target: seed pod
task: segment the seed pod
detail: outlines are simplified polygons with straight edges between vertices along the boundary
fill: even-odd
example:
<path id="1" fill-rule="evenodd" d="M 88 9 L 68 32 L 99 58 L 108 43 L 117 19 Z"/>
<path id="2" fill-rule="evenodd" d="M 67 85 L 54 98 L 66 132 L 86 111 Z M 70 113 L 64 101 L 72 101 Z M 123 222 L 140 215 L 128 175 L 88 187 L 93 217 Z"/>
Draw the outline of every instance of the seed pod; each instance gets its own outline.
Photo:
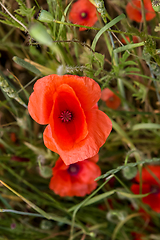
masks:
<path id="1" fill-rule="evenodd" d="M 154 11 L 159 12 L 160 12 L 160 0 L 153 0 L 152 2 L 152 6 L 154 10 Z"/>

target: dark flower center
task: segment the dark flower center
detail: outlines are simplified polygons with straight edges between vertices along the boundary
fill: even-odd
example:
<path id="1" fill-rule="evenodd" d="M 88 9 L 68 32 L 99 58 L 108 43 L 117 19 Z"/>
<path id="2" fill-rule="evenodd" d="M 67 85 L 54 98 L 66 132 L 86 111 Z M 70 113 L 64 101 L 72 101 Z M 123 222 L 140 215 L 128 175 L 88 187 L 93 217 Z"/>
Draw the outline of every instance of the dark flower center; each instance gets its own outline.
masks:
<path id="1" fill-rule="evenodd" d="M 80 169 L 78 164 L 76 163 L 72 164 L 70 164 L 68 170 L 67 168 L 68 173 L 72 176 L 77 175 Z"/>
<path id="2" fill-rule="evenodd" d="M 62 122 L 67 122 L 71 121 L 73 116 L 72 117 L 72 113 L 68 110 L 63 110 L 65 111 L 62 111 L 59 117 L 60 118 Z"/>
<path id="3" fill-rule="evenodd" d="M 151 185 L 150 190 L 152 194 L 159 194 L 160 192 L 160 187 L 157 185 Z"/>
<path id="4" fill-rule="evenodd" d="M 84 19 L 87 18 L 88 14 L 87 12 L 86 12 L 81 12 L 80 16 L 82 16 L 80 17 Z"/>
<path id="5" fill-rule="evenodd" d="M 110 97 L 109 100 L 111 102 L 115 101 L 114 100 L 114 97 Z"/>

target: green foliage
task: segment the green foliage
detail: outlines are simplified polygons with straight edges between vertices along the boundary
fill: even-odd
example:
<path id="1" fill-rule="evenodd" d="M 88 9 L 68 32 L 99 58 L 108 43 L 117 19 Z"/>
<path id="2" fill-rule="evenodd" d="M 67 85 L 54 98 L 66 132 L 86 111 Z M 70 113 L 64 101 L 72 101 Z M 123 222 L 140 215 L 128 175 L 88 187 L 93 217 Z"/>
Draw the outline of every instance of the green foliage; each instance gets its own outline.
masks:
<path id="1" fill-rule="evenodd" d="M 13 88 L 9 85 L 8 81 L 1 76 L 0 77 L 0 86 L 3 92 L 4 91 L 8 96 L 9 97 L 15 99 L 17 101 L 22 105 L 27 108 L 26 104 L 23 102 L 23 101 L 18 95 L 15 89 Z"/>
<path id="2" fill-rule="evenodd" d="M 135 85 L 137 85 L 139 89 L 138 89 L 137 93 L 134 93 L 133 96 L 137 98 L 136 99 L 140 100 L 142 103 L 145 101 L 147 93 L 147 91 L 146 87 L 142 84 L 138 82 L 134 81 Z"/>
<path id="3" fill-rule="evenodd" d="M 15 56 L 14 58 L 13 56 L 13 61 L 17 63 L 19 65 L 34 73 L 35 73 L 35 74 L 40 76 L 41 74 L 41 72 L 34 66 L 20 58 Z"/>
<path id="4" fill-rule="evenodd" d="M 35 13 L 35 9 L 34 11 L 35 7 L 34 5 L 34 7 L 29 9 L 30 8 L 28 8 L 23 4 L 21 5 L 20 5 L 19 9 L 15 10 L 15 12 L 22 16 L 24 16 L 30 19 L 31 21 L 31 19 L 34 15 Z"/>

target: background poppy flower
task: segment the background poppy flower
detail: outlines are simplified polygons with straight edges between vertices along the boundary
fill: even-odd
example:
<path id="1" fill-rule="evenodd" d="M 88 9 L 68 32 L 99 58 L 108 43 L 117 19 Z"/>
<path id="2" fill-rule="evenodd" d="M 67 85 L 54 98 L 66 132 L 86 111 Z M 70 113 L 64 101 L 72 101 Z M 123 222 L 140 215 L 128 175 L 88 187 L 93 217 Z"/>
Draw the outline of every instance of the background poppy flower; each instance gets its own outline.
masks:
<path id="1" fill-rule="evenodd" d="M 142 17 L 141 6 L 141 0 L 132 0 L 127 4 L 126 8 L 126 12 L 128 16 L 131 20 L 133 20 L 137 22 L 141 22 L 143 21 Z M 156 15 L 154 10 L 153 9 L 152 5 L 151 0 L 143 0 L 144 4 L 145 12 L 145 17 L 147 21 L 149 21 L 153 19 Z"/>
<path id="2" fill-rule="evenodd" d="M 156 166 L 150 165 L 145 168 L 143 168 L 142 171 L 142 182 L 143 180 L 142 187 L 142 192 L 143 194 L 148 193 L 152 193 L 142 199 L 143 202 L 149 205 L 152 209 L 153 210 L 159 213 L 160 213 L 160 166 Z M 135 179 L 138 183 L 136 184 L 132 184 L 131 189 L 132 192 L 136 194 L 139 194 L 140 188 L 139 186 L 140 178 L 138 173 Z M 159 181 L 158 183 L 157 181 L 149 172 L 147 169 L 147 167 L 152 173 L 156 176 Z"/>
<path id="3" fill-rule="evenodd" d="M 76 163 L 66 166 L 60 157 L 58 160 L 52 170 L 53 172 L 53 176 L 50 181 L 49 188 L 62 197 L 67 196 L 71 196 L 69 197 L 76 196 L 82 197 L 84 196 L 91 193 L 97 186 L 97 182 L 94 181 L 94 179 L 101 175 L 101 171 L 99 167 L 96 163 L 98 160 L 98 153 L 97 155 L 89 159 Z"/>
<path id="4" fill-rule="evenodd" d="M 132 235 L 134 238 L 134 240 L 143 240 L 144 235 L 143 235 L 140 233 L 133 232 Z"/>
<path id="5" fill-rule="evenodd" d="M 139 38 L 136 36 L 132 36 L 132 39 L 133 43 L 138 43 L 139 42 Z M 127 44 L 125 39 L 123 39 L 125 38 L 121 39 L 121 41 L 123 44 Z M 130 36 L 125 36 L 129 43 L 130 42 L 131 42 L 130 38 L 128 37 Z"/>
<path id="6" fill-rule="evenodd" d="M 116 109 L 120 106 L 121 102 L 120 98 L 112 92 L 109 88 L 106 88 L 102 90 L 101 95 L 101 99 L 106 102 L 107 107 L 108 107 L 115 110 Z"/>
<path id="7" fill-rule="evenodd" d="M 69 19 L 72 23 L 82 25 L 89 26 L 93 26 L 96 22 L 98 20 L 97 15 L 97 11 L 95 6 L 88 0 L 78 0 L 78 1 L 72 4 L 72 6 L 71 10 L 69 14 Z M 81 31 L 83 31 L 87 29 L 82 27 L 78 29 Z"/>
<path id="8" fill-rule="evenodd" d="M 29 99 L 28 110 L 32 118 L 37 122 L 41 124 L 49 124 L 45 130 L 43 136 L 46 147 L 59 154 L 63 160 L 67 165 L 89 158 L 97 154 L 100 148 L 105 142 L 112 129 L 112 125 L 111 121 L 107 115 L 101 111 L 93 107 L 100 98 L 101 92 L 99 85 L 94 80 L 87 77 L 81 77 L 73 75 L 69 75 L 59 76 L 54 74 L 42 78 L 37 81 L 34 86 L 34 90 Z"/>

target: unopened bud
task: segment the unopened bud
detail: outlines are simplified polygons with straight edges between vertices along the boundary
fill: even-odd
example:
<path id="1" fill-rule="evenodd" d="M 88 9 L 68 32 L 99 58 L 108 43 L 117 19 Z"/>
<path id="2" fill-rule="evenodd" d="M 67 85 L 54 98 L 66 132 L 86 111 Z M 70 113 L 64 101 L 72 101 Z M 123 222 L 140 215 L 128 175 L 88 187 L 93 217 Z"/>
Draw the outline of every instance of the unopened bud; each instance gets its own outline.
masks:
<path id="1" fill-rule="evenodd" d="M 43 44 L 50 47 L 51 45 L 52 47 L 53 42 L 52 38 L 47 31 L 47 29 L 40 23 L 37 23 L 33 24 L 29 30 L 29 32 L 32 38 L 33 37 L 38 43 Z"/>
<path id="2" fill-rule="evenodd" d="M 42 22 L 49 23 L 53 22 L 54 18 L 53 18 L 52 14 L 45 10 L 43 10 L 39 13 L 38 20 Z"/>
<path id="3" fill-rule="evenodd" d="M 40 170 L 40 175 L 44 178 L 50 178 L 52 175 L 52 169 L 50 167 L 46 166 L 41 166 L 39 170 Z"/>
<path id="4" fill-rule="evenodd" d="M 122 169 L 123 176 L 127 179 L 129 180 L 135 177 L 137 173 L 137 168 L 135 167 L 130 167 L 126 166 L 126 167 Z"/>

